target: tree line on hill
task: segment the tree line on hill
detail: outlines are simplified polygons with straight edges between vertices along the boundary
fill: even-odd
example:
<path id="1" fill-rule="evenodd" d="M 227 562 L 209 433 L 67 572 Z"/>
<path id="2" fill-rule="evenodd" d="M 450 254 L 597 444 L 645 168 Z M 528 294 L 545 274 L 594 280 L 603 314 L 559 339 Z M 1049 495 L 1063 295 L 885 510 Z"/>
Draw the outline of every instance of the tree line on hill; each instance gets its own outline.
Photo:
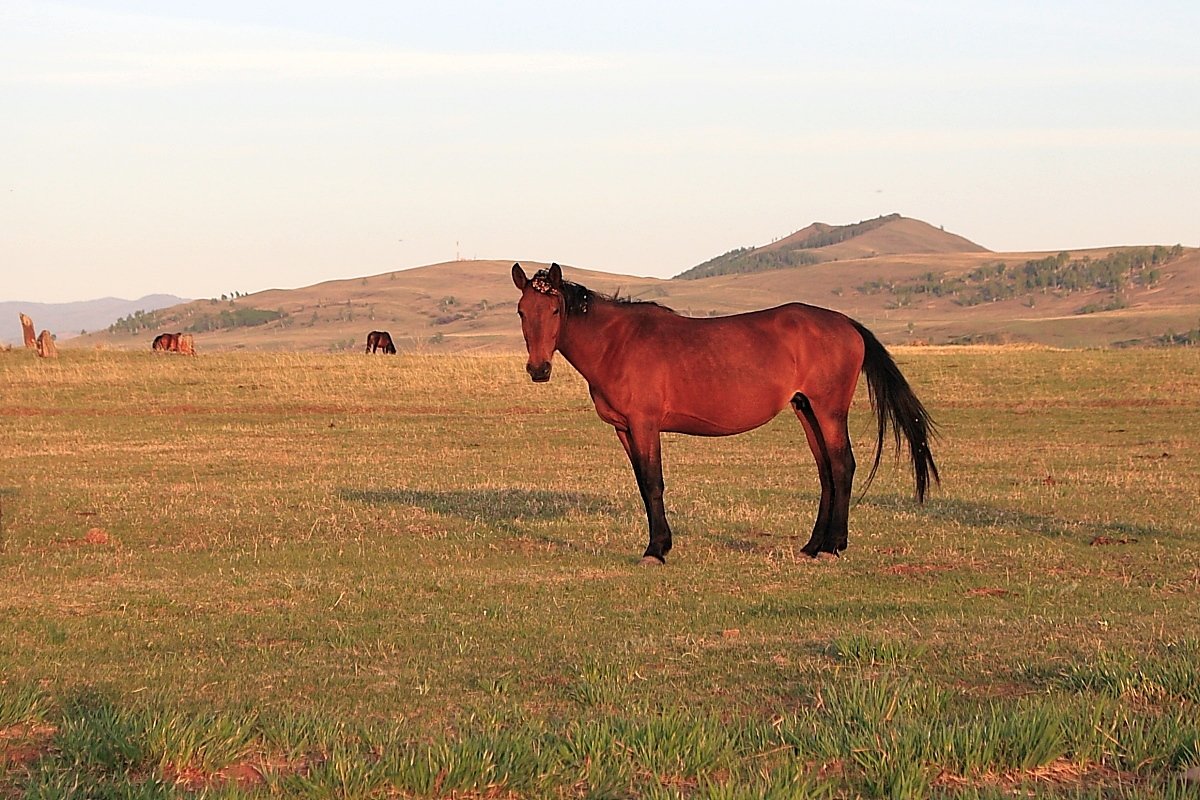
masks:
<path id="1" fill-rule="evenodd" d="M 209 313 L 201 314 L 181 330 L 185 332 L 202 333 L 226 329 L 257 326 L 286 317 L 285 312 L 265 309 L 236 307 L 223 309 L 214 314 Z M 179 324 L 180 320 L 173 314 L 169 314 L 159 311 L 138 311 L 119 319 L 107 328 L 108 332 L 116 334 L 129 334 L 133 335 Z"/>
<path id="2" fill-rule="evenodd" d="M 1099 289 L 1111 291 L 1112 297 L 1107 303 L 1091 304 L 1080 309 L 1081 313 L 1109 310 L 1123 307 L 1124 299 L 1122 293 L 1129 285 L 1154 286 L 1161 278 L 1161 268 L 1184 253 L 1182 246 L 1178 244 L 1170 248 L 1162 246 L 1123 249 L 1095 259 L 1088 256 L 1076 259 L 1065 251 L 1045 258 L 1027 261 L 1022 265 L 1013 268 L 1002 262 L 982 266 L 960 276 L 939 275 L 932 272 L 905 281 L 874 280 L 860 285 L 855 289 L 862 294 L 889 293 L 897 298 L 896 306 L 909 305 L 915 296 L 950 297 L 957 305 L 970 306 L 1027 296 L 1042 293 L 1060 296 Z"/>
<path id="3" fill-rule="evenodd" d="M 801 250 L 782 250 L 755 252 L 755 248 L 746 247 L 736 249 L 701 264 L 675 277 L 676 279 L 691 280 L 722 275 L 752 273 L 776 269 L 811 265 L 820 263 L 821 259 L 815 255 Z"/>
<path id="4" fill-rule="evenodd" d="M 217 315 L 204 315 L 189 325 L 185 330 L 197 333 L 262 325 L 282 318 L 286 316 L 282 311 L 253 308 L 222 309 Z"/>
<path id="5" fill-rule="evenodd" d="M 857 223 L 838 226 L 831 226 L 826 229 L 817 231 L 791 246 L 795 249 L 813 249 L 830 246 L 859 236 L 883 226 L 888 223 L 901 219 L 901 215 L 897 213 L 884 215 Z"/>
<path id="6" fill-rule="evenodd" d="M 894 213 L 847 225 L 823 227 L 798 242 L 790 243 L 787 247 L 764 251 L 754 247 L 737 248 L 707 261 L 675 276 L 676 279 L 691 280 L 729 274 L 741 274 L 817 264 L 824 259 L 807 251 L 830 246 L 859 236 L 901 218 L 900 214 Z"/>

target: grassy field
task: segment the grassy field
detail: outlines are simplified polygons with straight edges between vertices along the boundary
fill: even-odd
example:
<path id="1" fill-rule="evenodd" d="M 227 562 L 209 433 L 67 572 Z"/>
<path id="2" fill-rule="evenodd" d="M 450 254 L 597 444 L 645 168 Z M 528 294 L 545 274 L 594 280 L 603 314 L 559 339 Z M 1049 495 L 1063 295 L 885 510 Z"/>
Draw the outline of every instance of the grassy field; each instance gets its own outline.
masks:
<path id="1" fill-rule="evenodd" d="M 23 351 L 0 352 L 0 797 L 681 797 L 1188 797 L 1184 773 L 1200 764 L 1200 360 L 1197 350 L 1080 351 L 922 348 L 898 351 L 900 364 L 942 428 L 935 450 L 944 484 L 923 507 L 912 503 L 912 478 L 892 457 L 851 516 L 850 550 L 841 559 L 811 562 L 798 556 L 816 513 L 817 477 L 799 425 L 789 412 L 754 433 L 727 439 L 666 438 L 667 500 L 677 545 L 665 569 L 637 566 L 647 534 L 631 471 L 612 431 L 594 416 L 584 383 L 561 363 L 550 385 L 530 385 L 518 356 L 395 356 L 224 353 L 194 358 L 78 349 L 44 362 Z M 861 465 L 870 458 L 871 421 L 862 395 L 852 417 Z"/>

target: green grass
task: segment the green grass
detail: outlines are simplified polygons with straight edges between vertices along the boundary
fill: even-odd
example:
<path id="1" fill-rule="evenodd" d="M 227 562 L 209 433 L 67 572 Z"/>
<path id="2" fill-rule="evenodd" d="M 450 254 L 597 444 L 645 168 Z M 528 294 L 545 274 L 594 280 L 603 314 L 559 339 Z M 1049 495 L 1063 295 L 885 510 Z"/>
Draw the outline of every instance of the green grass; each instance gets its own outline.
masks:
<path id="1" fill-rule="evenodd" d="M 913 504 L 911 477 L 892 459 L 851 515 L 850 551 L 832 563 L 799 557 L 815 514 L 816 471 L 793 416 L 729 440 L 666 436 L 667 504 L 678 537 L 667 568 L 639 568 L 646 527 L 630 469 L 612 431 L 594 416 L 583 381 L 562 365 L 549 385 L 530 385 L 519 357 L 226 354 L 189 358 L 66 349 L 55 363 L 0 351 L 0 797 L 123 797 L 1186 797 L 1179 775 L 1200 761 L 1199 662 L 1200 371 L 1190 350 L 1064 352 L 1006 348 L 902 350 L 900 364 L 944 431 L 934 450 L 945 481 L 924 506 Z M 861 464 L 869 458 L 872 427 L 861 396 L 851 419 Z"/>

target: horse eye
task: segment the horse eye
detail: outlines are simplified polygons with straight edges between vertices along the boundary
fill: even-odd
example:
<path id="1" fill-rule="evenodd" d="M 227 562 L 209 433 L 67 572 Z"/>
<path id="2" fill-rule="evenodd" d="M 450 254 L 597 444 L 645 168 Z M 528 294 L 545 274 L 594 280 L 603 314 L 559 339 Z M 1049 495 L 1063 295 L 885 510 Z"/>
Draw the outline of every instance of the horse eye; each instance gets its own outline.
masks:
<path id="1" fill-rule="evenodd" d="M 554 314 L 552 315 L 559 315 L 560 311 L 558 308 L 554 308 L 552 313 Z"/>

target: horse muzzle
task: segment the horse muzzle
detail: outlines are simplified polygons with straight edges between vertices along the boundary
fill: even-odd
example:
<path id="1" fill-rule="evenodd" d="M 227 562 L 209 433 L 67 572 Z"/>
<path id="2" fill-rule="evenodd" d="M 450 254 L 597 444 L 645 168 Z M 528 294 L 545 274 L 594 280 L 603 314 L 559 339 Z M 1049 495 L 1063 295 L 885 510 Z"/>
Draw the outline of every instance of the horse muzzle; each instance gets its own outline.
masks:
<path id="1" fill-rule="evenodd" d="M 552 366 L 550 362 L 544 362 L 538 365 L 528 364 L 526 368 L 533 382 L 539 383 L 549 381 L 551 376 L 551 370 Z"/>

